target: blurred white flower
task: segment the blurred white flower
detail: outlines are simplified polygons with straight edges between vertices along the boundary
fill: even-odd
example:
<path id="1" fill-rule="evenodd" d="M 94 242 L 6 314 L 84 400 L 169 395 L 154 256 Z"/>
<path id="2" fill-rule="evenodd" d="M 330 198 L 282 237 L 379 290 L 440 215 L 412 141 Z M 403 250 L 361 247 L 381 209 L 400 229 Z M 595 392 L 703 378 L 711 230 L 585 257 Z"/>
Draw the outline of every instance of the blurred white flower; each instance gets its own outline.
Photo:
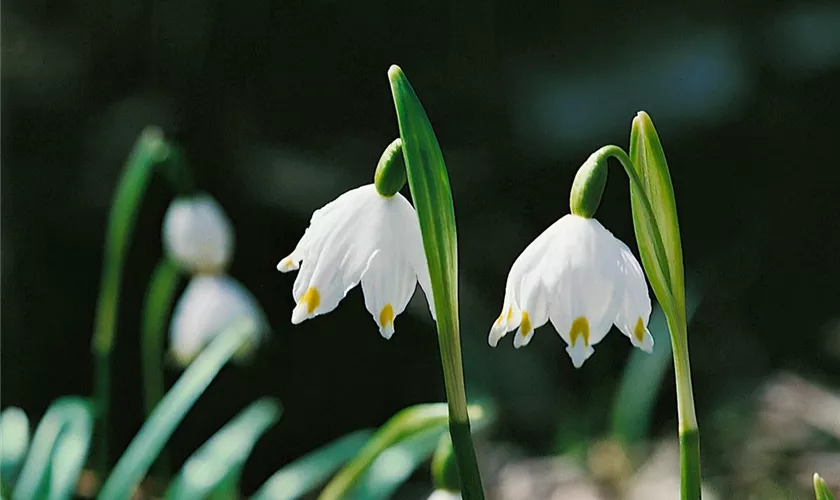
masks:
<path id="1" fill-rule="evenodd" d="M 233 228 L 222 207 L 209 195 L 202 194 L 190 197 L 179 197 L 172 201 L 164 217 L 163 230 L 163 244 L 167 255 L 185 269 L 193 273 L 214 273 L 223 272 L 232 257 L 234 242 Z"/>
<path id="2" fill-rule="evenodd" d="M 361 281 L 366 307 L 379 327 L 382 337 L 389 338 L 394 334 L 394 320 L 404 310 L 415 290 L 418 280 L 425 293 L 433 318 L 434 313 L 429 274 L 416 212 L 407 200 L 399 193 L 389 197 L 379 194 L 374 185 L 370 184 L 349 191 L 313 213 L 309 226 L 293 252 L 278 264 L 277 269 L 286 272 L 301 269 L 292 288 L 296 305 L 291 320 L 295 325 L 309 318 L 332 311 L 350 290 Z"/>
<path id="3" fill-rule="evenodd" d="M 647 328 L 651 307 L 646 281 L 640 265 L 627 246 L 616 238 L 596 220 L 570 214 L 563 217 L 545 231 L 527 247 L 514 263 L 508 277 L 502 313 L 491 328 L 488 341 L 492 347 L 508 332 L 518 328 L 513 345 L 518 348 L 529 343 L 535 329 L 550 321 L 567 345 L 566 349 L 575 367 L 579 368 L 594 352 L 593 346 L 602 340 L 614 323 L 631 341 L 633 345 L 647 352 L 652 352 L 653 340 Z"/>
<path id="4" fill-rule="evenodd" d="M 244 320 L 253 321 L 256 326 L 253 341 L 244 345 L 236 355 L 239 360 L 246 358 L 267 332 L 268 328 L 263 312 L 254 297 L 236 280 L 226 275 L 200 275 L 192 279 L 175 306 L 170 329 L 170 347 L 173 358 L 182 366 L 190 363 L 214 337 L 235 324 Z"/>
<path id="5" fill-rule="evenodd" d="M 445 490 L 447 489 L 436 489 L 428 498 L 427 500 L 461 500 L 462 496 L 460 492 Z"/>

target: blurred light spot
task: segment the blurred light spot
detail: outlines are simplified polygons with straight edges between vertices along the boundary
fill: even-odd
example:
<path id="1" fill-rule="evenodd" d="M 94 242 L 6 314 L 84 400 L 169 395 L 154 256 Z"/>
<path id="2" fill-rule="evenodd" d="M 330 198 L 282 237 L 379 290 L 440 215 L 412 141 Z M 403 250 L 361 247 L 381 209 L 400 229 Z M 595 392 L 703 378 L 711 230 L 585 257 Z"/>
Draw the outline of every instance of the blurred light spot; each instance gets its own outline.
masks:
<path id="1" fill-rule="evenodd" d="M 799 5 L 781 13 L 770 27 L 768 36 L 771 40 L 772 53 L 768 55 L 770 60 L 782 70 L 806 74 L 840 65 L 840 4 L 835 3 L 828 5 Z"/>
<path id="2" fill-rule="evenodd" d="M 738 41 L 730 31 L 715 29 L 695 35 L 646 44 L 643 51 L 636 50 L 612 54 L 612 59 L 602 61 L 593 68 L 547 68 L 543 65 L 531 64 L 516 71 L 518 88 L 514 101 L 517 126 L 521 139 L 543 154 L 551 156 L 568 149 L 602 143 L 611 133 L 628 129 L 631 121 L 637 111 L 643 109 L 655 116 L 658 123 L 667 123 L 670 131 L 682 124 L 719 119 L 732 110 L 733 104 L 743 100 L 750 87 Z"/>

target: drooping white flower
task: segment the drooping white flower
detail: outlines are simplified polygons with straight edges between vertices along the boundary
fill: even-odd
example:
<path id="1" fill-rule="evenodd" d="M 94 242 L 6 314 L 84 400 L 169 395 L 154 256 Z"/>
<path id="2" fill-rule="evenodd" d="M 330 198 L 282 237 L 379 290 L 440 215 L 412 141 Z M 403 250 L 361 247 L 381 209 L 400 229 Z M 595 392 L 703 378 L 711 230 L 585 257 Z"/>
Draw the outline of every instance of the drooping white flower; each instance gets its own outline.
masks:
<path id="1" fill-rule="evenodd" d="M 176 198 L 170 205 L 164 217 L 163 230 L 163 243 L 167 255 L 185 269 L 193 273 L 213 273 L 222 272 L 227 266 L 232 256 L 234 243 L 233 230 L 230 221 L 217 201 L 207 194 L 202 194 L 195 196 Z"/>
<path id="2" fill-rule="evenodd" d="M 630 339 L 633 345 L 647 352 L 652 352 L 653 339 L 646 327 L 652 308 L 642 268 L 627 246 L 615 237 L 596 220 L 569 214 L 557 221 L 532 242 L 515 261 L 508 276 L 502 313 L 491 328 L 488 341 L 492 347 L 508 332 L 518 328 L 513 342 L 516 348 L 529 344 L 535 329 L 550 321 L 567 345 L 566 349 L 575 367 L 580 367 L 594 352 L 593 346 L 602 340 L 614 323 Z"/>
<path id="3" fill-rule="evenodd" d="M 246 320 L 251 321 L 256 325 L 253 341 L 245 344 L 235 356 L 240 360 L 246 358 L 266 333 L 268 329 L 264 315 L 255 298 L 236 280 L 226 275 L 199 275 L 192 279 L 175 305 L 170 328 L 170 347 L 173 359 L 181 365 L 185 365 L 192 361 L 210 341 L 227 328 Z"/>
<path id="4" fill-rule="evenodd" d="M 293 296 L 296 302 L 291 318 L 292 324 L 298 324 L 309 318 L 332 311 L 347 293 L 361 281 L 366 307 L 373 317 L 383 337 L 389 338 L 393 335 L 395 318 L 404 311 L 419 282 L 424 291 L 433 317 L 434 311 L 429 274 L 416 211 L 402 195 L 384 196 L 378 193 L 374 185 L 370 184 L 348 191 L 313 214 L 308 228 L 292 253 L 280 261 L 277 267 L 282 273 L 300 269 L 293 287 Z"/>

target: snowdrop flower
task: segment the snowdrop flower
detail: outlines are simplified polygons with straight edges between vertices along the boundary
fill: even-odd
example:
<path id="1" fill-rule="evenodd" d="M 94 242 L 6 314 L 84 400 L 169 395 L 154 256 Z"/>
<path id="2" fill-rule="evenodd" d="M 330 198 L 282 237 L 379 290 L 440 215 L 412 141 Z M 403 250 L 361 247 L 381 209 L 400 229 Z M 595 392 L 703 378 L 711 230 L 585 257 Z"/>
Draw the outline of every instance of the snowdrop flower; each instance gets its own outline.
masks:
<path id="1" fill-rule="evenodd" d="M 225 275 L 200 275 L 191 280 L 174 308 L 170 330 L 170 347 L 172 355 L 176 362 L 182 366 L 190 363 L 212 339 L 226 329 L 243 320 L 253 321 L 256 326 L 253 342 L 246 343 L 236 355 L 239 360 L 246 358 L 268 330 L 266 321 L 262 311 L 254 297 L 237 280 Z"/>
<path id="2" fill-rule="evenodd" d="M 192 273 L 215 273 L 223 271 L 227 266 L 232 256 L 234 243 L 233 231 L 230 221 L 217 201 L 207 194 L 176 198 L 170 205 L 164 217 L 163 230 L 163 243 L 167 255 L 181 266 Z"/>
<path id="3" fill-rule="evenodd" d="M 518 328 L 513 343 L 516 348 L 529 344 L 535 329 L 550 321 L 567 345 L 566 349 L 575 367 L 579 368 L 594 352 L 593 346 L 602 340 L 614 324 L 629 338 L 633 345 L 647 352 L 652 352 L 653 339 L 647 328 L 651 307 L 647 286 L 641 267 L 627 246 L 616 238 L 595 219 L 569 214 L 554 223 L 527 247 L 514 263 L 508 277 L 502 312 L 492 327 L 488 339 L 491 346 L 495 346 L 506 333 Z"/>
<path id="4" fill-rule="evenodd" d="M 373 183 L 348 191 L 313 214 L 308 228 L 292 253 L 279 262 L 277 268 L 281 273 L 300 269 L 293 287 L 293 296 L 296 302 L 291 319 L 293 324 L 334 310 L 347 292 L 361 282 L 366 307 L 379 327 L 380 333 L 386 340 L 393 335 L 395 318 L 404 311 L 419 282 L 424 291 L 433 317 L 434 311 L 429 274 L 416 211 L 398 191 L 389 196 L 381 194 Z"/>

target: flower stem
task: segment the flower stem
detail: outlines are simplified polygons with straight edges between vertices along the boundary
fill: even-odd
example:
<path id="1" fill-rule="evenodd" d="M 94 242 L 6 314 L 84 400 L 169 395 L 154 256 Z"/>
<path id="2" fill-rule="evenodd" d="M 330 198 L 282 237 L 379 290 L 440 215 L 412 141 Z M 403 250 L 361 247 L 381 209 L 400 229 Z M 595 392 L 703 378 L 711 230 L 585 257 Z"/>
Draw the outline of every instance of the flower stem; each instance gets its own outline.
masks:
<path id="1" fill-rule="evenodd" d="M 173 155 L 177 156 L 177 152 L 166 143 L 160 130 L 151 126 L 142 132 L 130 155 L 121 177 L 112 203 L 107 226 L 99 293 L 92 342 L 92 351 L 95 358 L 94 386 L 96 407 L 94 466 L 102 478 L 108 467 L 108 432 L 107 425 L 109 421 L 111 388 L 110 358 L 114 343 L 117 321 L 119 296 L 121 285 L 124 259 L 130 242 L 137 213 L 150 178 L 154 170 L 165 163 Z M 191 180 L 178 161 L 169 163 L 174 164 L 163 172 L 171 182 L 187 187 L 191 185 Z"/>
<path id="2" fill-rule="evenodd" d="M 141 352 L 145 413 L 147 418 L 151 415 L 154 409 L 163 397 L 165 390 L 162 365 L 166 323 L 180 276 L 178 267 L 171 259 L 164 258 L 158 264 L 148 284 L 141 327 Z M 160 476 L 167 476 L 169 472 L 168 457 L 165 448 L 159 456 L 153 470 Z"/>

